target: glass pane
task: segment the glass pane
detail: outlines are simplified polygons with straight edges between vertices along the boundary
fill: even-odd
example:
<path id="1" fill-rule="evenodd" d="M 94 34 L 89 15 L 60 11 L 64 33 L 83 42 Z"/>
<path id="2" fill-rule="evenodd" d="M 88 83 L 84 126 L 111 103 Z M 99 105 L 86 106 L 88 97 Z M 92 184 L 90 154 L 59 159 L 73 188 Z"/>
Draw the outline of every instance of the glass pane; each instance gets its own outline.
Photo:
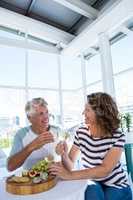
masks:
<path id="1" fill-rule="evenodd" d="M 20 86 L 24 86 L 25 82 L 25 50 L 13 47 L 8 47 L 0 45 L 0 80 L 0 85 L 5 85 Z"/>
<path id="2" fill-rule="evenodd" d="M 83 94 L 81 90 L 77 92 L 63 92 L 63 104 L 64 120 L 64 124 L 66 128 L 69 128 L 78 124 L 82 122 L 82 114 L 84 107 L 84 103 Z"/>
<path id="3" fill-rule="evenodd" d="M 133 88 L 131 82 L 132 84 L 133 70 L 131 71 L 130 69 L 130 71 L 120 74 L 116 76 L 115 75 L 114 81 L 115 79 L 115 90 L 117 91 L 116 94 L 117 101 L 119 105 L 119 106 L 123 106 L 132 105 L 133 107 Z"/>
<path id="4" fill-rule="evenodd" d="M 81 59 L 79 58 L 72 58 L 74 59 L 67 57 L 63 56 L 61 57 L 62 75 L 62 88 L 65 89 L 76 89 L 81 88 L 82 84 L 81 66 Z"/>
<path id="5" fill-rule="evenodd" d="M 102 92 L 103 90 L 102 82 L 100 80 L 100 82 L 90 85 L 87 87 L 87 93 L 89 94 L 95 92 Z"/>
<path id="6" fill-rule="evenodd" d="M 114 74 L 127 69 L 133 67 L 133 59 L 132 61 L 133 53 L 133 35 L 128 35 L 111 46 L 112 59 L 113 65 L 113 70 Z"/>
<path id="7" fill-rule="evenodd" d="M 132 84 L 133 70 L 129 70 L 131 71 L 128 71 L 124 73 L 120 74 L 116 76 L 115 75 L 114 81 L 115 79 L 115 88 L 117 92 L 116 93 L 116 98 L 121 114 L 122 112 L 125 116 L 125 114 L 128 113 L 130 114 L 132 119 L 131 120 L 130 130 L 133 130 L 133 93 Z M 123 126 L 123 130 L 127 130 L 126 124 L 124 122 Z"/>
<path id="8" fill-rule="evenodd" d="M 32 87 L 49 88 L 58 88 L 58 69 L 57 60 L 57 56 L 55 55 L 44 53 L 39 52 L 35 51 L 29 51 L 29 58 L 28 62 L 29 70 L 29 86 Z"/>
<path id="9" fill-rule="evenodd" d="M 94 82 L 102 79 L 101 68 L 101 66 L 100 55 L 98 54 L 94 56 L 93 57 L 86 61 L 86 75 L 87 85 Z"/>
<path id="10" fill-rule="evenodd" d="M 23 120 L 23 116 L 25 116 L 25 110 L 24 112 L 25 104 L 25 91 L 21 89 L 10 89 L 0 88 L 0 97 L 1 95 L 0 102 L 0 116 L 8 117 L 12 118 L 16 116 L 19 116 L 20 118 L 20 124 L 23 125 L 24 125 L 25 121 Z"/>
<path id="11" fill-rule="evenodd" d="M 25 126 L 25 113 L 24 109 L 25 105 L 25 98 L 24 100 L 25 95 L 24 90 L 14 89 L 10 89 L 0 88 L 0 97 L 1 95 L 0 102 L 0 148 L 2 148 L 8 156 L 11 146 L 11 142 L 14 135 L 19 127 Z"/>

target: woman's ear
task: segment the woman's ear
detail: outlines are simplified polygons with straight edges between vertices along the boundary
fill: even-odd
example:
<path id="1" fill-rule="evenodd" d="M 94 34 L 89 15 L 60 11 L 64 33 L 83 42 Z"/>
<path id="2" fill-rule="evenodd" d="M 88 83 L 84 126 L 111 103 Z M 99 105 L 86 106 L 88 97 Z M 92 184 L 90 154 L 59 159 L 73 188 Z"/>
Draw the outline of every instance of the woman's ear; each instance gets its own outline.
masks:
<path id="1" fill-rule="evenodd" d="M 102 109 L 97 108 L 96 110 L 96 114 L 100 117 L 104 116 L 104 111 L 100 110 Z"/>

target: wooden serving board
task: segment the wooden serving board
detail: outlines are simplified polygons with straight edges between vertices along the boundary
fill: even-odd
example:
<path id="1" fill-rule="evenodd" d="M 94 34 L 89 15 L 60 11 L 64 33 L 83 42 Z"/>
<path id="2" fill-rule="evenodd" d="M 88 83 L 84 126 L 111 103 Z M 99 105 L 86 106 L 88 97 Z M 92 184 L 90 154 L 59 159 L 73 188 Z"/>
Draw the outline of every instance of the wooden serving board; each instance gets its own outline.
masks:
<path id="1" fill-rule="evenodd" d="M 44 181 L 40 183 L 32 183 L 32 181 L 30 181 L 26 183 L 18 183 L 11 181 L 12 176 L 11 178 L 10 176 L 8 179 L 7 177 L 6 184 L 6 191 L 13 194 L 22 195 L 34 194 L 46 191 L 50 189 L 56 185 L 56 181 L 57 182 L 55 177 L 49 177 L 47 181 Z"/>

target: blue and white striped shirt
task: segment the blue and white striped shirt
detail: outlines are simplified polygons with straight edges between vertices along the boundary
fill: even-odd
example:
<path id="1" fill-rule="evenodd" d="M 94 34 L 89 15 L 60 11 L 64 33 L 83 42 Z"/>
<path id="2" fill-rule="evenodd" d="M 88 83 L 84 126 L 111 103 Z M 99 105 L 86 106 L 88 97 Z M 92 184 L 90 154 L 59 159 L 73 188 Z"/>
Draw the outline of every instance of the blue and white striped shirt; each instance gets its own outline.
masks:
<path id="1" fill-rule="evenodd" d="M 123 148 L 125 143 L 125 135 L 119 131 L 114 133 L 112 137 L 100 138 L 96 138 L 92 137 L 89 130 L 85 127 L 80 127 L 82 128 L 79 128 L 75 135 L 74 144 L 74 145 L 78 146 L 81 152 L 81 156 L 82 164 L 84 168 L 92 168 L 102 164 L 103 160 L 108 152 L 112 147 L 118 147 Z M 122 168 L 120 161 L 119 161 L 110 174 L 106 177 L 98 179 L 96 179 L 96 181 L 100 181 L 101 183 L 109 186 L 120 187 L 126 187 L 128 184 L 127 176 Z"/>

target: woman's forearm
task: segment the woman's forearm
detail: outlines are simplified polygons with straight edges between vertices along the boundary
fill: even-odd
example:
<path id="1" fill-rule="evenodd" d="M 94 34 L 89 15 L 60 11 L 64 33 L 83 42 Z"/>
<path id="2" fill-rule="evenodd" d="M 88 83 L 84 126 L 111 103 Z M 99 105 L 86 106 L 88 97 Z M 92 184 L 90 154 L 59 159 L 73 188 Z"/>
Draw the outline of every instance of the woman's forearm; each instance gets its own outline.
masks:
<path id="1" fill-rule="evenodd" d="M 62 156 L 62 162 L 65 167 L 70 171 L 73 169 L 74 165 L 73 161 L 72 161 L 67 153 L 64 153 Z"/>
<path id="2" fill-rule="evenodd" d="M 108 176 L 110 172 L 103 166 L 101 165 L 102 166 L 98 166 L 93 168 L 81 170 L 73 171 L 71 173 L 71 178 L 69 178 L 75 180 L 82 179 L 98 179 L 103 178 Z"/>

